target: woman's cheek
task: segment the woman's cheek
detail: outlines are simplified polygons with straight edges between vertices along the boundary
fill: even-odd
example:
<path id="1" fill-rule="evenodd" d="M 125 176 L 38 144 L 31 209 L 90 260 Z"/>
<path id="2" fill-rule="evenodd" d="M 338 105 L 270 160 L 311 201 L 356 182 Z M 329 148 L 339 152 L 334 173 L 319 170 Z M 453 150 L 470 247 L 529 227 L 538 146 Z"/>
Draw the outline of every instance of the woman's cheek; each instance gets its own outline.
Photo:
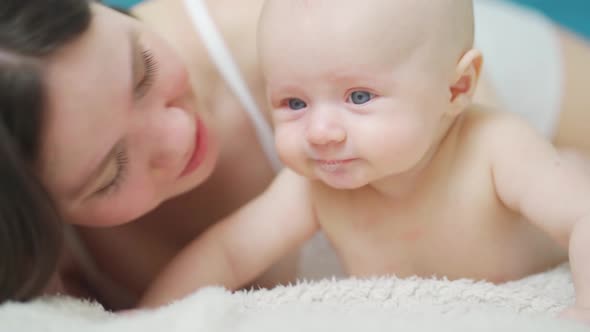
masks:
<path id="1" fill-rule="evenodd" d="M 124 192 L 105 194 L 105 197 L 94 197 L 89 201 L 74 214 L 72 219 L 74 224 L 78 224 L 95 227 L 104 227 L 121 225 L 133 221 L 157 207 L 159 203 L 149 191 L 141 193 L 138 191 L 134 194 L 132 191 L 128 190 Z"/>

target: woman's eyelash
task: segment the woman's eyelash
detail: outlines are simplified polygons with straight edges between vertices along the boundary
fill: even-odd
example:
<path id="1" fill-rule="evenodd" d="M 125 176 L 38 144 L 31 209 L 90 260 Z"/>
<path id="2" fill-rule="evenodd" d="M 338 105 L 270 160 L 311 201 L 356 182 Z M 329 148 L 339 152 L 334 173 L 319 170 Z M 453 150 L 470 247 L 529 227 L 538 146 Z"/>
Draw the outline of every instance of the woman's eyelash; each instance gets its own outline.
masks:
<path id="1" fill-rule="evenodd" d="M 116 173 L 112 180 L 102 187 L 95 192 L 99 195 L 104 195 L 112 192 L 117 190 L 124 179 L 127 170 L 128 160 L 127 150 L 123 147 L 120 148 L 117 148 L 115 155 L 116 169 Z"/>
<path id="2" fill-rule="evenodd" d="M 142 52 L 142 59 L 144 63 L 145 72 L 143 78 L 138 83 L 136 87 L 136 97 L 139 98 L 143 97 L 149 89 L 153 83 L 156 73 L 157 73 L 158 65 L 152 52 L 148 49 L 144 49 Z"/>

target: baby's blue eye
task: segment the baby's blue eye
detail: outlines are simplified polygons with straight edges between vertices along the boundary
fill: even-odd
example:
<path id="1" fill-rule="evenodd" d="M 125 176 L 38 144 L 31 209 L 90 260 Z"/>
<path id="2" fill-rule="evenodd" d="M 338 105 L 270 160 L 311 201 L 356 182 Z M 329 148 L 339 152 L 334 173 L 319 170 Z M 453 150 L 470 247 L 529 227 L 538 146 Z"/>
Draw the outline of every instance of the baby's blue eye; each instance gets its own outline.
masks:
<path id="1" fill-rule="evenodd" d="M 358 105 L 367 103 L 368 102 L 374 97 L 370 92 L 364 91 L 355 91 L 350 94 L 349 101 L 353 103 Z"/>
<path id="2" fill-rule="evenodd" d="M 307 106 L 305 102 L 300 99 L 296 98 L 292 98 L 288 99 L 288 107 L 293 110 L 299 110 L 304 108 Z"/>

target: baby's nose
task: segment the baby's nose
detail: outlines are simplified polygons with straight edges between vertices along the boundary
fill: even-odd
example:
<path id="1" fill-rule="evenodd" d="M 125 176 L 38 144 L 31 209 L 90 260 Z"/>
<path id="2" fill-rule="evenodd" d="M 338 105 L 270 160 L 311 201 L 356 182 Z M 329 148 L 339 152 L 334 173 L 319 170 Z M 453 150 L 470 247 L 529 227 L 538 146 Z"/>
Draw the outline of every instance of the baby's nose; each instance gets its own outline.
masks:
<path id="1" fill-rule="evenodd" d="M 346 140 L 346 131 L 344 127 L 340 122 L 337 116 L 336 116 L 330 112 L 317 112 L 319 113 L 313 114 L 309 117 L 306 135 L 310 144 L 315 145 L 323 145 L 342 142 Z"/>
<path id="2" fill-rule="evenodd" d="M 346 138 L 346 133 L 344 129 L 339 127 L 331 126 L 325 126 L 321 127 L 319 126 L 315 126 L 312 128 L 308 129 L 307 138 L 310 143 L 314 145 L 324 145 L 343 142 Z"/>

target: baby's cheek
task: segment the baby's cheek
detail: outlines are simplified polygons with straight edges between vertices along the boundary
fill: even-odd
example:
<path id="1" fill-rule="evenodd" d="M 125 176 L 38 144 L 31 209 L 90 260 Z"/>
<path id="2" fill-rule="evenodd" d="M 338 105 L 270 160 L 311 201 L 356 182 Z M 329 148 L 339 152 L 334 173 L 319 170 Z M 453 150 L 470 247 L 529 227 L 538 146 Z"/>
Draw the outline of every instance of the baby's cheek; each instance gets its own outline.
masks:
<path id="1" fill-rule="evenodd" d="M 283 131 L 279 129 L 275 132 L 275 143 L 278 154 L 284 165 L 293 169 L 297 170 L 301 167 L 305 159 L 305 155 L 303 147 L 302 137 L 295 134 L 290 131 Z"/>
<path id="2" fill-rule="evenodd" d="M 366 138 L 371 140 L 370 146 L 374 147 L 371 152 L 374 159 L 378 160 L 383 167 L 393 168 L 387 171 L 397 170 L 398 171 L 412 166 L 424 153 L 427 134 L 422 131 L 420 125 L 410 119 L 402 117 L 395 119 L 389 119 L 380 123 L 374 123 L 371 133 L 367 133 Z"/>

